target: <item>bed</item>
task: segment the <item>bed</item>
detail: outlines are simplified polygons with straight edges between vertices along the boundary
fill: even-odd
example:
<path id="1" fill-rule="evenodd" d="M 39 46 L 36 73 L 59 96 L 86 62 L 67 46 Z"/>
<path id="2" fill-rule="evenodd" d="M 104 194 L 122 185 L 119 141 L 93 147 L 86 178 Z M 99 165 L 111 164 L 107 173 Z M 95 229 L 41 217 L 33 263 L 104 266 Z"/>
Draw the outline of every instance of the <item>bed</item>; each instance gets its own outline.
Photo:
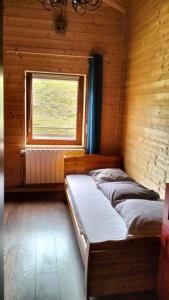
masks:
<path id="1" fill-rule="evenodd" d="M 81 157 L 64 157 L 65 186 L 65 191 L 78 242 L 84 264 L 85 272 L 85 281 L 86 297 L 109 295 L 142 291 L 154 290 L 156 286 L 158 267 L 158 261 L 160 249 L 160 236 L 134 237 L 126 238 L 126 226 L 122 219 L 111 205 L 102 192 L 98 190 L 92 180 L 87 174 L 88 171 L 99 168 L 122 167 L 122 160 L 117 156 L 86 155 Z M 93 199 L 97 200 L 97 206 Z M 98 222 L 104 218 L 103 222 Z"/>

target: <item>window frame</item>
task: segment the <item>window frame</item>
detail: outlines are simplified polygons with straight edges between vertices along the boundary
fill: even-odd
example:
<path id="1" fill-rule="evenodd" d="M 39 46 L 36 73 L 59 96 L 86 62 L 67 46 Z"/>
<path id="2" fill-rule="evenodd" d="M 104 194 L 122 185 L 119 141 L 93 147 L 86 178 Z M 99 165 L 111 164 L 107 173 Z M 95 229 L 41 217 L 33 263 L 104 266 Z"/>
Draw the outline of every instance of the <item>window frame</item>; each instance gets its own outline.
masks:
<path id="1" fill-rule="evenodd" d="M 86 74 L 75 74 L 59 73 L 41 72 L 25 71 L 25 94 L 26 92 L 25 99 L 26 103 L 25 107 L 26 109 L 25 114 L 26 118 L 25 122 L 26 142 L 26 146 L 33 145 L 40 145 L 44 146 L 53 145 L 58 145 L 62 146 L 66 145 L 83 146 L 84 142 L 85 130 L 85 125 L 84 127 L 85 121 L 86 109 L 85 105 L 86 91 Z M 59 77 L 64 79 L 69 77 L 73 79 L 78 77 L 78 81 L 77 102 L 76 126 L 76 139 L 71 140 L 61 139 L 33 139 L 32 132 L 32 102 L 33 104 L 32 89 L 33 75 L 38 77 L 38 73 L 42 78 L 49 78 L 54 79 L 54 77 Z"/>

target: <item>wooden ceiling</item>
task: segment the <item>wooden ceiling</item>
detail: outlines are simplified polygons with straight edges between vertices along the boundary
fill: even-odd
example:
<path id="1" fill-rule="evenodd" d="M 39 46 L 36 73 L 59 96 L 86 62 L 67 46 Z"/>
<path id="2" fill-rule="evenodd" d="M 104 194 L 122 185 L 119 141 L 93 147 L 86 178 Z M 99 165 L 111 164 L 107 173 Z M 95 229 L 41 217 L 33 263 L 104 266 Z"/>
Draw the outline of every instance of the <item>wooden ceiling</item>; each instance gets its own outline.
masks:
<path id="1" fill-rule="evenodd" d="M 125 13 L 126 12 L 125 8 L 123 4 L 123 0 L 103 0 L 103 2 L 122 13 Z"/>

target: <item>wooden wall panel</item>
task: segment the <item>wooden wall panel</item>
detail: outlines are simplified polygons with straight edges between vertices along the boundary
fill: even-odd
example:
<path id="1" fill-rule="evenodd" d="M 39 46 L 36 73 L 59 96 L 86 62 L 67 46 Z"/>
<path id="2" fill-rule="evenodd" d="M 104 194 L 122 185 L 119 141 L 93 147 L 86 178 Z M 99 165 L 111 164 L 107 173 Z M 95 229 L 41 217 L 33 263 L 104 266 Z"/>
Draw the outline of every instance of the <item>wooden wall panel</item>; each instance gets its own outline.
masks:
<path id="1" fill-rule="evenodd" d="M 165 183 L 169 180 L 169 1 L 155 0 L 132 0 L 128 2 L 128 14 L 126 17 L 126 22 L 124 73 L 125 84 L 122 90 L 121 112 L 123 116 L 123 121 L 120 125 L 120 129 L 124 132 L 121 145 L 121 151 L 124 158 L 125 168 L 129 175 L 143 184 L 156 190 L 164 198 Z"/>
<path id="2" fill-rule="evenodd" d="M 24 70 L 55 72 L 82 73 L 87 75 L 88 69 L 88 60 L 86 59 L 52 57 L 41 55 L 16 55 L 7 52 L 11 50 L 38 52 L 49 54 L 57 54 L 80 55 L 88 56 L 93 51 L 104 54 L 103 95 L 102 130 L 101 135 L 101 151 L 105 154 L 113 153 L 116 151 L 117 131 L 117 114 L 119 106 L 119 101 L 121 77 L 121 62 L 123 38 L 123 23 L 124 15 L 104 4 L 95 12 L 87 14 L 81 17 L 74 13 L 72 8 L 68 7 L 68 27 L 67 32 L 63 35 L 57 34 L 54 29 L 53 16 L 52 11 L 45 11 L 39 1 L 31 0 L 20 1 L 18 0 L 6 0 L 4 4 L 4 52 L 5 74 L 5 176 L 6 186 L 14 186 L 20 184 L 20 165 L 19 152 L 24 146 Z"/>

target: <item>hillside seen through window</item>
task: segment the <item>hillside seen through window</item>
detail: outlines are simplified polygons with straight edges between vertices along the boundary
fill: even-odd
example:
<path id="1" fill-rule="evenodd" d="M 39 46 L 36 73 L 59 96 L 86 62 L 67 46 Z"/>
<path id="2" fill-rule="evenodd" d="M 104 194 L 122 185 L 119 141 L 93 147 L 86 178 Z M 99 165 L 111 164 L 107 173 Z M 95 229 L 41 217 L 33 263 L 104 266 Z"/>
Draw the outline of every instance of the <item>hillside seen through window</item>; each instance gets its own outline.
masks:
<path id="1" fill-rule="evenodd" d="M 32 100 L 32 139 L 44 139 L 72 140 L 76 139 L 77 112 L 77 108 L 78 100 L 77 102 L 78 90 L 78 80 L 67 80 L 55 79 L 33 78 L 32 87 Z"/>

